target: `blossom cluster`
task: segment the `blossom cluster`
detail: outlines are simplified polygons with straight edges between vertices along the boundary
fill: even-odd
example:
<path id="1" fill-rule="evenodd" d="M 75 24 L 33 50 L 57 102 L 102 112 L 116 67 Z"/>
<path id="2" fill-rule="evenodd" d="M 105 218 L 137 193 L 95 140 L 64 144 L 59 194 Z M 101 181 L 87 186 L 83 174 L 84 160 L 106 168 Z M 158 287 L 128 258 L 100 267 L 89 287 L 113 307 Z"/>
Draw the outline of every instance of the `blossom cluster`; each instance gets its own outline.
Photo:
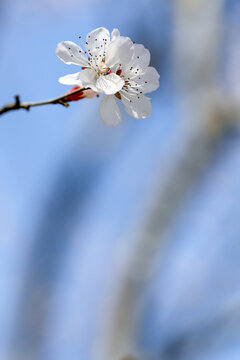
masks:
<path id="1" fill-rule="evenodd" d="M 110 35 L 109 31 L 102 27 L 92 31 L 88 34 L 83 48 L 76 44 L 70 41 L 64 41 L 58 44 L 56 51 L 58 57 L 67 64 L 73 64 L 81 66 L 81 71 L 76 73 L 67 75 L 59 78 L 59 82 L 63 84 L 80 86 L 91 90 L 90 96 L 102 93 L 107 95 L 101 98 L 100 107 L 100 114 L 103 121 L 108 125 L 118 125 L 121 121 L 121 113 L 117 103 L 117 99 L 121 100 L 127 113 L 134 118 L 140 119 L 148 117 L 151 112 L 151 104 L 150 99 L 144 95 L 155 90 L 159 87 L 159 75 L 155 68 L 150 66 L 150 52 L 143 45 L 133 43 L 130 38 L 121 36 L 118 29 L 114 29 Z"/>

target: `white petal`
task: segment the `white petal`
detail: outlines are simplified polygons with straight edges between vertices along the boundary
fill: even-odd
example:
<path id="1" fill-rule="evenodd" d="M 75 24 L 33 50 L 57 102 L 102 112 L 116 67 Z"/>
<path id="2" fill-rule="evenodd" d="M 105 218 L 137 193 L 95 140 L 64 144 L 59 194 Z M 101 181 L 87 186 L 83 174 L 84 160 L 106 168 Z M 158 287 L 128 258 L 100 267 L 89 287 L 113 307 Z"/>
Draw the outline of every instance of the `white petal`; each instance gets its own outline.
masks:
<path id="1" fill-rule="evenodd" d="M 83 69 L 79 74 L 79 78 L 82 83 L 82 84 L 85 88 L 89 88 L 88 87 L 97 92 L 98 92 L 98 90 L 96 86 L 97 76 L 96 72 L 94 70 L 90 69 Z"/>
<path id="2" fill-rule="evenodd" d="M 58 79 L 60 80 L 58 80 L 61 84 L 68 85 L 82 85 L 82 83 L 79 76 L 80 74 L 80 72 L 72 74 L 71 74 L 64 76 Z"/>
<path id="3" fill-rule="evenodd" d="M 83 50 L 79 46 L 74 43 L 70 41 L 65 41 L 58 44 L 56 49 L 56 53 L 59 58 L 64 62 L 67 64 L 73 64 L 82 66 L 86 66 L 88 63 L 85 55 Z"/>
<path id="4" fill-rule="evenodd" d="M 120 78 L 121 77 L 113 73 L 112 73 L 108 75 L 104 75 L 100 76 L 96 82 L 96 86 L 99 92 L 103 92 L 107 95 L 111 95 L 116 93 L 120 91 L 122 88 L 124 84 L 124 80 Z"/>
<path id="5" fill-rule="evenodd" d="M 120 37 L 120 33 L 118 29 L 115 28 L 115 30 L 114 28 L 111 34 L 111 39 L 113 42 L 116 38 Z"/>
<path id="6" fill-rule="evenodd" d="M 159 86 L 159 80 L 160 76 L 157 71 L 154 67 L 147 67 L 147 68 L 143 73 L 131 78 L 131 84 L 133 83 L 134 85 L 137 84 L 136 87 L 138 87 L 144 93 L 148 93 L 156 90 Z"/>
<path id="7" fill-rule="evenodd" d="M 112 67 L 115 65 L 120 65 L 128 64 L 132 58 L 134 51 L 133 44 L 131 40 L 129 38 L 120 36 L 121 37 L 116 37 L 115 40 L 111 41 L 107 48 L 106 49 L 106 65 L 110 67 Z"/>
<path id="8" fill-rule="evenodd" d="M 105 96 L 101 99 L 100 106 L 100 113 L 102 121 L 106 124 L 112 126 L 118 125 L 121 121 L 121 115 L 119 107 L 114 97 L 115 96 Z"/>
<path id="9" fill-rule="evenodd" d="M 121 91 L 121 98 L 125 108 L 126 112 L 131 116 L 138 119 L 141 119 L 149 117 L 151 112 L 151 104 L 150 99 L 145 96 L 139 96 L 139 100 L 136 96 L 134 97 L 124 94 Z"/>
<path id="10" fill-rule="evenodd" d="M 143 70 L 147 68 L 145 67 L 148 67 L 150 62 L 150 53 L 143 45 L 139 44 L 135 44 L 133 45 L 134 49 L 134 55 L 133 57 L 131 66 L 135 68 L 138 68 Z"/>
<path id="11" fill-rule="evenodd" d="M 101 27 L 94 30 L 87 35 L 86 42 L 86 47 L 90 56 L 97 56 L 101 55 L 102 58 L 105 50 L 105 46 L 110 42 L 110 35 L 109 31 L 105 28 Z"/>

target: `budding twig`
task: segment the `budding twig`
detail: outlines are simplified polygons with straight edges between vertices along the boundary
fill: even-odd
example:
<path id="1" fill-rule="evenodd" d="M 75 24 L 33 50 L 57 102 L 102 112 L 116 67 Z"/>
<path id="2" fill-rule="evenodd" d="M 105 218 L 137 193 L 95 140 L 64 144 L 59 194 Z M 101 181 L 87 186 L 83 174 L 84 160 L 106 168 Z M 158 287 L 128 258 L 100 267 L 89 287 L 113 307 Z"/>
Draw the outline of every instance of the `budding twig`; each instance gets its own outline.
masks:
<path id="1" fill-rule="evenodd" d="M 0 109 L 0 115 L 1 115 L 9 111 L 21 109 L 29 110 L 31 107 L 44 105 L 53 104 L 60 104 L 66 107 L 70 106 L 69 105 L 68 102 L 71 101 L 70 96 L 89 89 L 85 88 L 80 88 L 82 89 L 78 89 L 71 92 L 66 93 L 62 96 L 47 100 L 38 102 L 31 102 L 27 103 L 23 102 L 20 101 L 20 98 L 17 94 L 15 97 L 15 102 L 7 104 L 1 108 Z"/>

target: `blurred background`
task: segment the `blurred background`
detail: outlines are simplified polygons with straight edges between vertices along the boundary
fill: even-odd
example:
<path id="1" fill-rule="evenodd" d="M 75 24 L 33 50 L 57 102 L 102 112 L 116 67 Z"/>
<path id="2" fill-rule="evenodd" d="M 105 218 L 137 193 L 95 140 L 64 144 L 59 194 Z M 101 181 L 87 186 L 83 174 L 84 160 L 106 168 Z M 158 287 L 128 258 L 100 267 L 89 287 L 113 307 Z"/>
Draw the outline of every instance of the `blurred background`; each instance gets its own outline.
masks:
<path id="1" fill-rule="evenodd" d="M 152 94 L 152 114 L 149 119 L 137 120 L 125 115 L 120 126 L 108 127 L 100 121 L 99 99 L 86 99 L 72 104 L 68 109 L 54 105 L 7 113 L 0 118 L 0 360 L 119 360 L 123 359 L 174 360 L 240 360 L 240 128 L 240 0 L 123 0 L 119 2 L 111 0 L 0 0 L 0 32 L 1 46 L 0 69 L 0 106 L 12 100 L 17 93 L 23 101 L 38 101 L 61 95 L 70 88 L 57 83 L 58 77 L 78 71 L 74 65 L 68 67 L 55 56 L 56 43 L 65 40 L 77 41 L 96 27 L 119 28 L 122 35 L 131 37 L 133 41 L 144 44 L 151 52 L 151 63 L 161 74 L 160 89 Z"/>

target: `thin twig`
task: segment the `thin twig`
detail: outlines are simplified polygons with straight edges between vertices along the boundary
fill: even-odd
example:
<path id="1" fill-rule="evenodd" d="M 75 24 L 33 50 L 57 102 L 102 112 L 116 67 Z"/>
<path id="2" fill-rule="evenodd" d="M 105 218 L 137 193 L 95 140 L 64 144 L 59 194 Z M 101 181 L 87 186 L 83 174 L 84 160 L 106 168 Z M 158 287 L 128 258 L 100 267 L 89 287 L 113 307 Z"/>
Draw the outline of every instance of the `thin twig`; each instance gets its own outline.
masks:
<path id="1" fill-rule="evenodd" d="M 78 89 L 71 92 L 66 93 L 62 96 L 47 100 L 38 102 L 33 102 L 25 103 L 20 101 L 20 98 L 17 94 L 15 97 L 15 102 L 7 104 L 1 108 L 0 109 L 0 115 L 1 115 L 9 111 L 21 109 L 29 110 L 31 107 L 44 105 L 53 104 L 60 104 L 66 107 L 68 107 L 68 101 L 71 101 L 70 96 L 74 95 L 82 91 L 87 90 L 89 90 L 86 88 L 80 88 L 82 89 Z"/>

